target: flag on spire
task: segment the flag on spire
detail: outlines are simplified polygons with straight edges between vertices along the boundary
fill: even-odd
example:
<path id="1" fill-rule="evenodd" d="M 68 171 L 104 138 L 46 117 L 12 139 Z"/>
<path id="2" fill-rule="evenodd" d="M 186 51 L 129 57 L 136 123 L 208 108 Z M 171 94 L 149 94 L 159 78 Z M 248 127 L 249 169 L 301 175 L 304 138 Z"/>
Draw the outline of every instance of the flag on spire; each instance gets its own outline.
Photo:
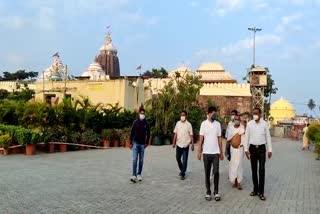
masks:
<path id="1" fill-rule="evenodd" d="M 59 52 L 57 52 L 51 57 L 59 57 Z"/>
<path id="2" fill-rule="evenodd" d="M 106 27 L 107 29 L 111 28 L 111 25 L 110 25 Z"/>
<path id="3" fill-rule="evenodd" d="M 141 70 L 142 69 L 142 65 L 140 65 L 135 69 L 137 70 Z"/>

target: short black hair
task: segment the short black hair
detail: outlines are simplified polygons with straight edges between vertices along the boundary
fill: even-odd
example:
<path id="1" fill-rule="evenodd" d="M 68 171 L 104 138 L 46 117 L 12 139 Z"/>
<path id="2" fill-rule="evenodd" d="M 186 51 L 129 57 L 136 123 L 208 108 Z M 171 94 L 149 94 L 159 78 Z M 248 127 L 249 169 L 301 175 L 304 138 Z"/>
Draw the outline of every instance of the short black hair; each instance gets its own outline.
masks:
<path id="1" fill-rule="evenodd" d="M 209 106 L 208 109 L 208 113 L 217 112 L 217 108 L 214 106 Z"/>
<path id="2" fill-rule="evenodd" d="M 186 110 L 182 110 L 180 113 L 180 114 L 183 113 L 187 116 L 187 111 Z"/>
<path id="3" fill-rule="evenodd" d="M 252 110 L 258 110 L 259 114 L 263 113 L 262 112 L 262 110 L 258 107 L 256 107 Z"/>
<path id="4" fill-rule="evenodd" d="M 233 110 L 232 109 L 231 114 L 234 113 L 236 115 L 238 115 L 238 111 L 237 110 Z"/>
<path id="5" fill-rule="evenodd" d="M 145 110 L 142 106 L 140 109 L 139 107 L 139 113 L 144 112 L 145 112 Z"/>

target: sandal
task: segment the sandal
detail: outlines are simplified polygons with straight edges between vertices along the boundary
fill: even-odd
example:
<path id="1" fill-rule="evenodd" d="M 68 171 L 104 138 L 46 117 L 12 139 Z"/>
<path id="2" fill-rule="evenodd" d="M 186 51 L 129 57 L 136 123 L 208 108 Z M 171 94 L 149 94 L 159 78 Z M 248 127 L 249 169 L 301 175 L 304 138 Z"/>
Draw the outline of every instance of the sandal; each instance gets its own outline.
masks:
<path id="1" fill-rule="evenodd" d="M 207 201 L 211 201 L 211 195 L 207 194 L 205 197 L 205 198 Z"/>
<path id="2" fill-rule="evenodd" d="M 237 190 L 242 190 L 242 187 L 239 183 L 237 187 L 239 189 Z"/>
<path id="3" fill-rule="evenodd" d="M 214 195 L 215 201 L 220 201 L 221 200 L 221 196 L 217 193 Z"/>
<path id="4" fill-rule="evenodd" d="M 257 192 L 252 192 L 251 191 L 250 196 L 257 196 L 258 195 Z"/>
<path id="5" fill-rule="evenodd" d="M 261 195 L 259 196 L 260 200 L 265 201 L 266 199 L 264 195 Z"/>

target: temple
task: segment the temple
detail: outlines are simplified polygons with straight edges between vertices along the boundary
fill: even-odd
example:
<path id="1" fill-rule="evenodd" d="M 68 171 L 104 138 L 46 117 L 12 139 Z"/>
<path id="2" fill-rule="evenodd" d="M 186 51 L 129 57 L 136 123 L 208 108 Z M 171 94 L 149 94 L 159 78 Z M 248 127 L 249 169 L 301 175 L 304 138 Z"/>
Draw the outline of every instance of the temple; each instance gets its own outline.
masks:
<path id="1" fill-rule="evenodd" d="M 108 33 L 105 39 L 105 42 L 100 49 L 100 54 L 97 56 L 95 61 L 100 64 L 102 69 L 105 73 L 107 75 L 112 78 L 113 77 L 119 77 L 120 75 L 120 67 L 119 60 L 117 54 L 117 50 L 114 46 L 112 42 L 111 33 Z"/>
<path id="2" fill-rule="evenodd" d="M 58 53 L 54 55 L 54 56 L 52 64 L 41 74 L 39 75 L 38 80 L 42 81 L 43 80 L 48 81 L 46 80 L 55 81 L 61 81 L 65 80 L 66 76 L 66 71 L 65 67 L 60 59 L 60 57 Z"/>

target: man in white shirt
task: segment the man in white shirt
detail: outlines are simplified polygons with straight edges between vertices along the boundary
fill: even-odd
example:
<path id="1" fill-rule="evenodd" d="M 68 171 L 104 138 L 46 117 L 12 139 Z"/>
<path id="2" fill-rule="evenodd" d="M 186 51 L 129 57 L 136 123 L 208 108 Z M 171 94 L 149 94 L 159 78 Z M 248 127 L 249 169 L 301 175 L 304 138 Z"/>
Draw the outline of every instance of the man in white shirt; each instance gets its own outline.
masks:
<path id="1" fill-rule="evenodd" d="M 222 149 L 221 126 L 217 119 L 216 115 L 217 109 L 212 106 L 208 108 L 207 120 L 203 121 L 200 128 L 200 137 L 197 156 L 198 160 L 201 160 L 201 155 L 203 154 L 204 169 L 205 173 L 205 177 L 206 189 L 207 189 L 205 199 L 209 201 L 211 200 L 210 177 L 211 168 L 213 165 L 214 185 L 214 197 L 216 201 L 220 201 L 221 197 L 218 192 L 219 178 L 219 159 L 222 160 L 224 159 Z"/>
<path id="2" fill-rule="evenodd" d="M 234 119 L 236 114 L 237 116 L 238 112 L 237 110 L 232 110 L 231 113 L 231 119 L 228 124 L 225 135 L 225 139 L 228 139 L 228 135 L 230 128 L 232 128 L 234 125 Z M 227 140 L 226 144 L 225 153 L 226 158 L 230 161 L 231 159 L 231 155 L 230 144 Z"/>
<path id="3" fill-rule="evenodd" d="M 191 142 L 191 150 L 194 151 L 193 132 L 191 123 L 187 120 L 187 112 L 183 110 L 180 114 L 180 121 L 178 121 L 175 127 L 174 131 L 173 148 L 177 147 L 176 148 L 176 158 L 180 172 L 179 177 L 180 175 L 181 180 L 185 180 L 185 175 L 187 168 L 188 155 L 189 151 L 189 146 Z M 181 157 L 182 159 L 184 161 L 181 161 Z"/>
<path id="4" fill-rule="evenodd" d="M 265 200 L 264 192 L 265 176 L 265 169 L 266 153 L 268 148 L 268 158 L 270 159 L 272 156 L 272 149 L 271 138 L 268 123 L 261 118 L 261 109 L 257 108 L 253 108 L 253 119 L 247 125 L 245 136 L 245 142 L 244 147 L 247 158 L 251 160 L 252 179 L 254 187 L 253 191 L 249 196 L 254 196 L 258 195 L 261 200 Z M 258 162 L 259 164 L 259 182 L 258 179 L 257 171 L 258 169 Z"/>

